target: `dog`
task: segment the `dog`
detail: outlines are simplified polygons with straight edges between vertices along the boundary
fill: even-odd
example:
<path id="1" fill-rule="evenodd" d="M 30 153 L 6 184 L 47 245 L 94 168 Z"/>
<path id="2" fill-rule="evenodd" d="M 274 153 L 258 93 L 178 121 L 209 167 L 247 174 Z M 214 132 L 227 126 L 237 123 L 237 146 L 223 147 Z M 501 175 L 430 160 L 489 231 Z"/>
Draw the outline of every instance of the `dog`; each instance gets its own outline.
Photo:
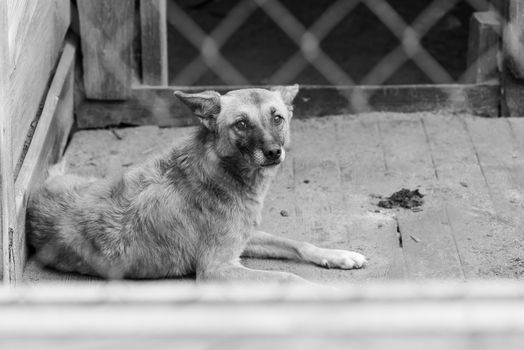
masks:
<path id="1" fill-rule="evenodd" d="M 40 263 L 58 270 L 98 276 L 109 279 L 131 278 L 136 279 L 170 278 L 195 274 L 197 281 L 305 281 L 291 273 L 248 269 L 240 264 L 240 257 L 295 259 L 330 268 L 350 269 L 365 266 L 366 258 L 359 253 L 341 250 L 319 248 L 309 243 L 290 240 L 258 230 L 265 195 L 285 156 L 290 140 L 290 123 L 293 113 L 292 103 L 298 92 L 298 85 L 262 89 L 239 89 L 222 95 L 214 91 L 195 93 L 175 92 L 176 97 L 182 101 L 201 122 L 194 134 L 183 143 L 113 179 L 101 179 L 65 174 L 59 165 L 52 169 L 44 184 L 29 197 L 27 214 L 28 241 Z"/>

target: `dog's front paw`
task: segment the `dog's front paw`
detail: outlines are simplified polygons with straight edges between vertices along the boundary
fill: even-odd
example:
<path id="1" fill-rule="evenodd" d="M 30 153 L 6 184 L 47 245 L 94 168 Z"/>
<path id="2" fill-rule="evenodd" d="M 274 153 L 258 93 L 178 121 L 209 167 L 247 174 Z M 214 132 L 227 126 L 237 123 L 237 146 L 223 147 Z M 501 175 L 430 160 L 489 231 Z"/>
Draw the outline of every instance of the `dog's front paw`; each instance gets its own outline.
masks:
<path id="1" fill-rule="evenodd" d="M 319 254 L 320 258 L 320 262 L 319 265 L 328 268 L 351 269 L 364 267 L 367 263 L 366 257 L 361 254 L 355 252 L 343 250 L 331 249 L 325 249 L 319 248 L 320 250 Z"/>

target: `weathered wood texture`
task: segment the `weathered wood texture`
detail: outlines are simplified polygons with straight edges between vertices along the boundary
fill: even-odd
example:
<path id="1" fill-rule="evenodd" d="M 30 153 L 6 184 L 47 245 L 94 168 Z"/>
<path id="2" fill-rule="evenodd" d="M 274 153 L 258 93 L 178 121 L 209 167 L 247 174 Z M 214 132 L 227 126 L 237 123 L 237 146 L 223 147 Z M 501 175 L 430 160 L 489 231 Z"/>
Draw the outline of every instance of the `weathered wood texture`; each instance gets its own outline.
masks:
<path id="1" fill-rule="evenodd" d="M 119 100 L 129 98 L 131 90 L 133 43 L 135 34 L 134 27 L 135 4 L 134 0 L 120 0 L 116 1 L 96 0 L 78 0 L 77 4 L 79 12 L 79 17 L 81 44 L 83 59 L 85 94 L 87 98 L 106 100 Z"/>
<path id="2" fill-rule="evenodd" d="M 524 223 L 522 212 L 524 204 L 524 149 L 522 145 L 524 126 L 522 119 L 508 119 L 504 118 L 494 123 L 486 124 L 479 120 L 466 120 L 466 125 L 472 138 L 473 144 L 485 177 L 486 184 L 492 201 L 492 211 L 485 214 L 492 216 L 491 224 L 486 234 L 492 242 L 491 246 L 479 246 L 486 258 L 497 262 L 497 266 L 492 267 L 494 274 L 498 274 L 507 269 L 517 277 L 522 275 L 524 243 L 519 239 L 523 237 L 521 228 Z M 487 138 L 496 139 L 498 142 L 489 142 Z"/>
<path id="3" fill-rule="evenodd" d="M 524 224 L 521 213 L 524 199 L 524 119 L 481 118 L 464 115 L 425 113 L 412 114 L 381 113 L 292 120 L 292 143 L 282 170 L 269 191 L 264 209 L 262 225 L 264 230 L 290 238 L 309 241 L 321 246 L 360 251 L 369 258 L 369 266 L 362 270 L 347 271 L 327 270 L 303 263 L 273 260 L 244 259 L 243 263 L 253 268 L 290 271 L 309 279 L 328 283 L 382 279 L 437 279 L 472 280 L 482 278 L 524 278 L 524 266 L 522 255 L 524 240 L 521 229 Z M 191 132 L 191 128 L 163 128 L 148 126 L 137 128 L 80 131 L 75 134 L 67 150 L 68 166 L 71 172 L 97 176 L 111 176 L 129 168 L 166 149 L 173 141 L 180 142 Z M 425 195 L 421 211 L 402 209 L 384 209 L 377 206 L 377 195 L 387 196 L 403 188 L 418 189 Z M 62 278 L 47 271 L 42 275 L 33 264 L 26 277 L 31 280 Z M 69 274 L 68 279 L 80 278 Z"/>
<path id="4" fill-rule="evenodd" d="M 402 278 L 402 267 L 398 268 L 398 243 L 395 222 L 389 216 L 370 212 L 368 205 L 368 192 L 356 184 L 362 183 L 364 172 L 352 174 L 354 170 L 352 162 L 357 151 L 349 153 L 337 151 L 357 147 L 360 151 L 368 150 L 368 145 L 377 141 L 374 134 L 375 130 L 342 117 L 325 121 L 321 120 L 294 121 L 292 149 L 288 153 L 284 168 L 269 192 L 264 211 L 263 229 L 289 238 L 308 241 L 323 247 L 354 250 L 367 255 L 374 263 L 364 270 L 345 271 L 341 270 L 327 270 L 306 264 L 258 259 L 247 259 L 243 262 L 249 267 L 266 269 L 291 271 L 312 280 L 329 282 L 362 281 L 374 279 Z M 376 169 L 382 167 L 382 162 L 375 157 L 360 158 L 359 164 L 367 169 Z M 359 134 L 358 140 L 347 138 L 347 134 Z M 364 142 L 358 147 L 360 141 Z"/>
<path id="5" fill-rule="evenodd" d="M 419 117 L 407 116 L 403 117 L 395 116 L 389 118 L 385 116 L 377 120 L 380 125 L 388 177 L 387 183 L 392 187 L 390 194 L 401 188 L 413 189 L 418 188 L 428 197 L 422 211 L 418 212 L 413 212 L 409 210 L 400 210 L 395 214 L 402 240 L 402 245 L 407 268 L 407 274 L 409 278 L 463 279 L 462 267 L 454 243 L 454 235 L 447 220 L 445 211 L 441 201 L 433 201 L 431 197 L 431 191 L 438 186 L 431 150 L 428 146 L 428 137 L 425 132 L 424 126 Z"/>
<path id="6" fill-rule="evenodd" d="M 498 14 L 494 11 L 488 11 L 484 12 L 476 12 L 472 15 L 470 22 L 468 44 L 467 69 L 465 82 L 470 83 L 482 83 L 492 79 L 498 79 L 499 77 L 497 57 L 500 51 L 501 35 L 501 26 Z"/>
<path id="7" fill-rule="evenodd" d="M 437 223 L 436 227 L 445 228 L 444 233 L 455 240 L 455 244 L 448 241 L 450 252 L 440 254 L 449 254 L 455 251 L 457 252 L 452 261 L 455 267 L 455 271 L 460 278 L 474 279 L 480 276 L 492 277 L 494 273 L 490 270 L 497 264 L 485 251 L 499 244 L 493 244 L 488 236 L 492 218 L 492 205 L 490 195 L 469 134 L 465 126 L 464 118 L 452 116 L 436 118 L 430 115 L 425 115 L 421 118 L 427 137 L 427 148 L 431 153 L 431 157 L 435 172 L 435 176 L 438 180 L 437 185 L 430 189 L 426 200 L 441 204 L 441 221 L 444 225 Z M 461 269 L 457 270 L 456 260 L 461 261 Z M 449 265 L 447 261 L 443 265 Z M 411 239 L 408 235 L 406 239 Z"/>
<path id="8" fill-rule="evenodd" d="M 524 6 L 522 2 L 510 0 L 504 3 L 503 9 L 505 17 L 503 39 L 503 51 L 504 63 L 502 68 L 501 81 L 502 91 L 501 112 L 501 116 L 520 117 L 524 116 L 524 77 L 522 67 L 524 67 L 524 58 L 522 58 L 524 51 L 523 36 L 524 38 Z"/>
<path id="9" fill-rule="evenodd" d="M 44 103 L 41 115 L 33 135 L 25 158 L 14 186 L 16 209 L 16 228 L 9 240 L 9 245 L 5 247 L 5 255 L 9 257 L 9 261 L 4 261 L 4 279 L 9 282 L 17 282 L 21 279 L 25 265 L 26 257 L 25 224 L 27 199 L 29 191 L 42 182 L 45 178 L 49 165 L 58 161 L 62 154 L 73 122 L 73 96 L 74 64 L 77 44 L 67 39 L 60 60 Z"/>
<path id="10" fill-rule="evenodd" d="M 514 76 L 520 79 L 524 79 L 524 3 L 520 0 L 508 0 L 507 9 L 507 21 L 504 33 L 504 51 L 506 62 Z"/>
<path id="11" fill-rule="evenodd" d="M 500 86 L 496 82 L 474 85 L 421 85 L 399 86 L 352 86 L 344 87 L 322 86 L 302 86 L 295 103 L 295 118 L 303 118 L 356 112 L 355 108 L 347 98 L 357 92 L 369 96 L 368 110 L 396 112 L 446 111 L 492 117 L 499 116 Z M 124 102 L 104 101 L 85 101 L 77 110 L 78 124 L 79 128 L 95 128 L 120 125 L 138 125 L 181 126 L 194 125 L 196 121 L 185 106 L 173 96 L 173 91 L 180 89 L 189 91 L 196 90 L 213 89 L 224 93 L 237 87 L 202 87 L 198 88 L 178 87 L 161 88 L 139 87 L 132 90 L 129 100 Z"/>
<path id="12" fill-rule="evenodd" d="M 8 29 L 7 34 L 9 45 L 9 59 L 8 63 L 9 81 L 9 94 L 7 102 L 4 106 L 12 117 L 13 159 L 16 165 L 26 150 L 25 145 L 26 136 L 32 132 L 32 124 L 39 112 L 40 105 L 45 96 L 51 74 L 56 65 L 67 29 L 70 22 L 70 2 L 66 0 L 52 0 L 48 1 L 32 0 L 7 0 Z"/>
<path id="13" fill-rule="evenodd" d="M 141 52 L 142 70 L 142 84 L 149 85 L 166 86 L 168 83 L 168 68 L 167 45 L 167 30 L 166 7 L 166 0 L 140 0 L 140 7 Z"/>
<path id="14" fill-rule="evenodd" d="M 0 276 L 3 277 L 4 241 L 8 243 L 10 230 L 15 227 L 15 216 L 14 187 L 12 149 L 11 124 L 11 117 L 7 109 L 9 94 L 9 71 L 10 63 L 8 37 L 3 34 L 0 38 L 0 140 L 0 240 Z M 0 33 L 6 33 L 8 30 L 8 22 L 7 3 L 3 0 L 0 4 Z"/>
<path id="15" fill-rule="evenodd" d="M 508 117 L 520 117 L 524 116 L 524 80 L 517 79 L 506 65 L 504 65 L 502 70 L 501 77 L 502 94 L 501 105 L 501 116 Z"/>
<path id="16" fill-rule="evenodd" d="M 252 286 L 174 285 L 169 283 L 155 284 L 111 284 L 103 286 L 43 286 L 0 291 L 0 343 L 6 348 L 73 349 L 117 346 L 133 349 L 152 347 L 156 349 L 268 349 L 343 349 L 361 347 L 368 349 L 430 349 L 455 348 L 477 350 L 498 348 L 520 349 L 524 340 L 524 293 L 522 283 L 494 282 L 467 284 L 373 284 L 365 286 L 342 286 L 338 291 L 311 289 L 301 285 L 284 287 Z"/>
<path id="17" fill-rule="evenodd" d="M 389 181 L 387 165 L 382 147 L 382 133 L 375 118 L 359 118 L 355 120 L 342 116 L 335 118 L 335 135 L 337 142 L 334 148 L 337 155 L 341 174 L 341 190 L 345 199 L 346 205 L 344 209 L 352 229 L 350 241 L 365 252 L 374 263 L 370 266 L 369 277 L 383 279 L 398 279 L 407 278 L 405 261 L 399 238 L 397 219 L 386 212 L 381 212 L 369 198 L 373 195 L 379 193 L 389 193 L 392 189 Z M 361 217 L 353 214 L 361 212 Z"/>

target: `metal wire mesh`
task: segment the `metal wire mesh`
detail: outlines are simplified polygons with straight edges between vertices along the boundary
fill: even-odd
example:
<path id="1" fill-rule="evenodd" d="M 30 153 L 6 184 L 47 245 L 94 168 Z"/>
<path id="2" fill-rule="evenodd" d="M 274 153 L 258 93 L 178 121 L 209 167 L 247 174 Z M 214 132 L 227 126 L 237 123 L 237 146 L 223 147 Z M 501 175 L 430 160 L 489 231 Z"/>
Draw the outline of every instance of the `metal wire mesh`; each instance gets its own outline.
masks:
<path id="1" fill-rule="evenodd" d="M 222 48 L 241 26 L 250 20 L 250 16 L 258 9 L 262 10 L 273 22 L 296 46 L 298 50 L 282 62 L 266 81 L 270 84 L 283 84 L 292 82 L 309 65 L 315 68 L 329 84 L 340 86 L 355 85 L 357 80 L 322 48 L 322 42 L 336 26 L 353 12 L 358 5 L 363 5 L 375 15 L 377 20 L 389 30 L 398 41 L 398 45 L 386 54 L 358 81 L 358 85 L 384 85 L 406 62 L 413 62 L 431 83 L 462 83 L 476 64 L 471 64 L 457 77 L 453 77 L 443 65 L 424 46 L 422 42 L 426 34 L 431 30 L 456 6 L 463 1 L 475 11 L 495 10 L 487 0 L 432 0 L 409 24 L 387 0 L 340 0 L 332 2 L 323 12 L 318 14 L 313 24 L 307 27 L 285 6 L 285 1 L 271 0 L 246 0 L 237 2 L 221 21 L 210 33 L 206 33 L 177 1 L 168 1 L 168 23 L 180 33 L 198 52 L 195 58 L 180 69 L 178 74 L 170 79 L 174 85 L 194 85 L 210 69 L 227 85 L 248 85 L 253 84 L 245 73 L 240 70 L 221 53 Z M 354 91 L 349 98 L 356 109 L 366 109 L 367 102 L 366 97 Z M 492 47 L 476 60 L 478 62 L 495 53 L 498 47 Z M 369 36 L 368 40 L 372 41 L 376 39 Z"/>
<path id="2" fill-rule="evenodd" d="M 194 9 L 219 0 L 203 0 L 199 2 L 187 0 L 167 0 L 167 24 L 178 33 L 180 39 L 193 46 L 195 52 L 194 56 L 185 60 L 177 60 L 177 51 L 168 59 L 180 65 L 169 79 L 171 85 L 184 86 L 201 85 L 201 78 L 210 72 L 226 85 L 240 86 L 259 85 L 250 78 L 250 74 L 239 68 L 238 62 L 234 62 L 223 53 L 223 49 L 236 34 L 248 25 L 255 11 L 262 11 L 272 23 L 267 23 L 268 26 L 276 26 L 287 38 L 296 51 L 287 56 L 286 52 L 274 52 L 280 59 L 278 65 L 263 82 L 266 85 L 294 83 L 299 75 L 308 67 L 314 68 L 327 84 L 338 86 L 367 85 L 380 85 L 389 84 L 392 77 L 399 74 L 403 65 L 410 63 L 425 76 L 425 82 L 440 84 L 464 83 L 477 62 L 482 62 L 499 51 L 498 45 L 489 48 L 468 67 L 464 66 L 460 74 L 451 74 L 424 44 L 425 36 L 455 7 L 460 4 L 467 4 L 471 9 L 471 14 L 475 11 L 497 10 L 489 0 L 428 0 L 424 9 L 413 19 L 406 21 L 397 8 L 399 1 L 389 0 L 343 0 L 333 1 L 321 12 L 316 14 L 311 24 L 306 26 L 286 5 L 286 0 L 242 0 L 228 2 L 229 9 L 218 17 L 217 24 L 211 28 L 204 28 L 189 12 L 199 12 Z M 359 72 L 358 80 L 329 53 L 323 47 L 323 42 L 337 26 L 361 6 L 374 15 L 378 25 L 383 27 L 397 40 L 398 44 L 378 58 L 370 59 L 376 61 L 366 73 Z M 368 110 L 368 96 L 357 90 L 353 90 L 348 98 L 355 110 Z M 116 64 L 111 68 L 118 72 L 121 61 L 113 60 Z M 381 42 L 376 36 L 371 35 L 365 40 Z M 351 38 L 347 38 L 347 45 L 351 45 Z M 303 6 L 308 6 L 309 2 L 304 0 Z M 460 49 L 465 52 L 467 44 Z M 193 4 L 188 11 L 188 2 Z M 264 38 L 269 43 L 273 38 Z"/>
<path id="3" fill-rule="evenodd" d="M 210 68 L 228 84 L 243 84 L 250 81 L 223 57 L 219 50 L 242 24 L 249 20 L 250 15 L 258 8 L 262 9 L 300 49 L 274 73 L 268 82 L 287 81 L 292 80 L 307 63 L 311 64 L 327 78 L 333 85 L 353 84 L 354 80 L 322 50 L 320 42 L 335 26 L 352 12 L 358 4 L 363 4 L 374 13 L 377 17 L 399 40 L 400 44 L 383 58 L 362 80 L 367 85 L 381 85 L 401 65 L 410 59 L 435 83 L 449 83 L 455 81 L 446 70 L 420 43 L 425 34 L 461 0 L 436 0 L 430 3 L 411 24 L 406 23 L 402 17 L 386 0 L 341 0 L 334 2 L 320 14 L 314 24 L 307 28 L 278 0 L 246 0 L 239 2 L 210 34 L 206 34 L 176 1 L 169 1 L 168 6 L 168 18 L 169 24 L 179 30 L 186 39 L 199 50 L 200 54 L 194 60 L 181 70 L 181 74 L 173 80 L 190 84 L 196 81 L 206 68 Z M 490 8 L 490 4 L 484 0 L 466 0 L 474 9 L 480 11 Z"/>

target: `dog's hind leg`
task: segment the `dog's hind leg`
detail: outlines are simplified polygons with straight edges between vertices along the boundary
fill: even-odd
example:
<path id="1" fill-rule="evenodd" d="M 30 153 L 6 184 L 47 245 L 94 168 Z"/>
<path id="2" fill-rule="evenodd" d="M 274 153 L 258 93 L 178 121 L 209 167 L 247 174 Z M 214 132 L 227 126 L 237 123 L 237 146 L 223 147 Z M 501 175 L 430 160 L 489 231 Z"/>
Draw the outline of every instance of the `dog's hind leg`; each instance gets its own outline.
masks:
<path id="1" fill-rule="evenodd" d="M 310 243 L 297 241 L 280 237 L 261 231 L 252 231 L 250 238 L 242 256 L 246 257 L 263 258 L 279 258 L 304 261 L 328 268 L 350 269 L 363 267 L 367 262 L 365 257 L 358 253 L 344 250 L 320 248 Z"/>

